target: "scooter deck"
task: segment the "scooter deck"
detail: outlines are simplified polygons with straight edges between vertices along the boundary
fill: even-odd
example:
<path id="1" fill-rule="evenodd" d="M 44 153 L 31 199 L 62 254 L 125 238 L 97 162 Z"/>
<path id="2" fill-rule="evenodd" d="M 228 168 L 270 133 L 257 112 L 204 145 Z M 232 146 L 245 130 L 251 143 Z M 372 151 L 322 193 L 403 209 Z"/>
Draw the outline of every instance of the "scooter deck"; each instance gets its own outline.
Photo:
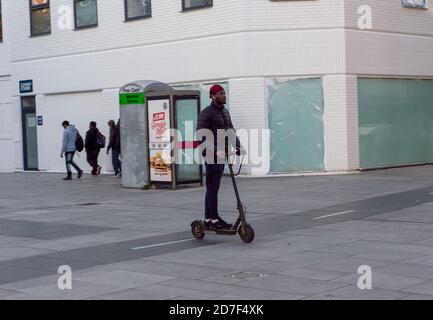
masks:
<path id="1" fill-rule="evenodd" d="M 219 229 L 215 231 L 211 230 L 205 230 L 204 233 L 207 234 L 224 235 L 236 235 L 237 231 L 238 230 L 232 229 Z"/>

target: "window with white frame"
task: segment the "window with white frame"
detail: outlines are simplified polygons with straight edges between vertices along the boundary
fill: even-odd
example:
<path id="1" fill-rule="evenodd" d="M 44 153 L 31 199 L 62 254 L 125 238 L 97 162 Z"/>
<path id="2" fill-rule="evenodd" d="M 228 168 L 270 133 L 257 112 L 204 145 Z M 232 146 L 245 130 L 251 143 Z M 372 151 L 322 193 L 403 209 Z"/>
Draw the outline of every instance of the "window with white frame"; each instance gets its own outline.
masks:
<path id="1" fill-rule="evenodd" d="M 37 35 L 49 34 L 51 32 L 50 13 L 50 5 L 49 0 L 29 0 L 30 8 L 30 14 L 31 34 L 32 36 Z"/>
<path id="2" fill-rule="evenodd" d="M 75 27 L 77 29 L 81 28 L 94 27 L 98 25 L 97 2 L 97 0 L 74 0 Z"/>
<path id="3" fill-rule="evenodd" d="M 402 0 L 402 6 L 408 8 L 416 8 L 427 9 L 427 1 L 425 0 Z"/>
<path id="4" fill-rule="evenodd" d="M 213 0 L 182 0 L 182 8 L 183 12 L 185 10 L 200 8 L 207 7 L 212 7 L 213 5 Z"/>
<path id="5" fill-rule="evenodd" d="M 151 0 L 125 0 L 125 19 L 128 20 L 136 19 L 141 18 L 151 17 Z"/>

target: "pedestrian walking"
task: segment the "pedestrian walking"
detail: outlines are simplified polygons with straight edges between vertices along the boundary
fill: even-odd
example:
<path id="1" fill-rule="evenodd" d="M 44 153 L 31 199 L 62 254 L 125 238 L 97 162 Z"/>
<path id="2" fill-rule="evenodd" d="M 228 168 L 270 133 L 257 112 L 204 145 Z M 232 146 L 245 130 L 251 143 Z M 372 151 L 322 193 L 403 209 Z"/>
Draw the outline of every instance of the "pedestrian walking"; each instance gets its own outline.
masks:
<path id="1" fill-rule="evenodd" d="M 87 161 L 92 168 L 91 174 L 95 176 L 100 174 L 101 170 L 101 166 L 98 165 L 98 158 L 101 148 L 105 147 L 105 138 L 99 130 L 95 121 L 91 121 L 89 125 L 89 129 L 86 134 L 85 143 L 85 147 L 87 155 Z"/>
<path id="2" fill-rule="evenodd" d="M 63 158 L 65 155 L 65 159 L 67 175 L 63 180 L 72 180 L 72 176 L 71 165 L 78 173 L 77 177 L 78 179 L 82 177 L 83 171 L 79 167 L 73 160 L 74 155 L 77 150 L 77 144 L 82 143 L 82 139 L 74 125 L 70 125 L 70 123 L 66 120 L 62 122 L 62 126 L 64 129 L 63 135 L 62 146 L 60 157 Z"/>
<path id="3" fill-rule="evenodd" d="M 111 149 L 111 156 L 113 168 L 115 175 L 116 176 L 121 175 L 121 162 L 119 158 L 121 153 L 120 142 L 120 132 L 119 121 L 117 125 L 115 124 L 114 120 L 110 120 L 108 123 L 110 130 L 109 138 L 109 142 L 106 153 L 109 154 L 109 153 Z"/>

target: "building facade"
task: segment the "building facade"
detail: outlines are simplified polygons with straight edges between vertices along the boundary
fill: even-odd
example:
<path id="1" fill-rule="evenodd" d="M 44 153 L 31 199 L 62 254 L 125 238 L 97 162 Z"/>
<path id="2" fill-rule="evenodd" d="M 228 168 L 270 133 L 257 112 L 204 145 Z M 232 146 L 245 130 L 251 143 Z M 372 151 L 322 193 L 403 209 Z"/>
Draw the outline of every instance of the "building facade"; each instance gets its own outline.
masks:
<path id="1" fill-rule="evenodd" d="M 59 157 L 62 129 L 60 123 L 66 119 L 76 125 L 83 135 L 90 121 L 95 120 L 103 132 L 108 133 L 107 120 L 119 118 L 118 90 L 122 85 L 138 79 L 153 79 L 181 88 L 195 88 L 202 91 L 202 107 L 208 103 L 207 90 L 213 82 L 224 84 L 229 97 L 229 107 L 237 129 L 258 130 L 259 134 L 250 135 L 244 142 L 252 155 L 252 165 L 247 167 L 246 174 L 263 175 L 272 173 L 342 171 L 433 162 L 433 12 L 424 0 L 314 0 L 310 1 L 258 0 L 47 0 L 16 1 L 2 0 L 4 42 L 0 43 L 0 151 L 2 155 L 0 171 L 30 170 L 64 171 L 64 163 Z M 100 156 L 105 170 L 109 172 L 111 165 L 105 154 Z M 77 161 L 85 167 L 84 156 Z"/>

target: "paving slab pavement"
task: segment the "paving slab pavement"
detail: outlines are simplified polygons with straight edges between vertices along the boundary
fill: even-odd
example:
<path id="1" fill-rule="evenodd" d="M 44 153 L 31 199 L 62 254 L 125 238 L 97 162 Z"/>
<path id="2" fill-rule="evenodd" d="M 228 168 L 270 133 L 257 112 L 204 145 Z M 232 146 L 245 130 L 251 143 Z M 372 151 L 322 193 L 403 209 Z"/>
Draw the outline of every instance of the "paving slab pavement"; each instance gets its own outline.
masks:
<path id="1" fill-rule="evenodd" d="M 0 299 L 12 300 L 27 299 L 159 299 L 175 300 L 226 299 L 240 300 L 259 299 L 282 300 L 295 299 L 433 299 L 433 174 L 432 165 L 339 175 L 323 175 L 288 177 L 238 178 L 241 197 L 247 207 L 247 217 L 255 229 L 256 239 L 250 244 L 245 244 L 237 237 L 208 235 L 202 240 L 193 239 L 190 232 L 190 222 L 203 216 L 204 188 L 190 187 L 177 190 L 134 190 L 121 188 L 119 179 L 103 175 L 96 178 L 86 174 L 82 180 L 61 181 L 62 175 L 43 172 L 0 174 Z M 235 218 L 235 199 L 229 179 L 223 178 L 220 194 L 220 213 L 226 221 Z M 72 290 L 60 290 L 58 269 L 62 264 L 72 267 Z M 372 273 L 372 290 L 360 290 L 357 285 L 362 274 L 357 272 L 361 265 L 370 266 Z"/>

